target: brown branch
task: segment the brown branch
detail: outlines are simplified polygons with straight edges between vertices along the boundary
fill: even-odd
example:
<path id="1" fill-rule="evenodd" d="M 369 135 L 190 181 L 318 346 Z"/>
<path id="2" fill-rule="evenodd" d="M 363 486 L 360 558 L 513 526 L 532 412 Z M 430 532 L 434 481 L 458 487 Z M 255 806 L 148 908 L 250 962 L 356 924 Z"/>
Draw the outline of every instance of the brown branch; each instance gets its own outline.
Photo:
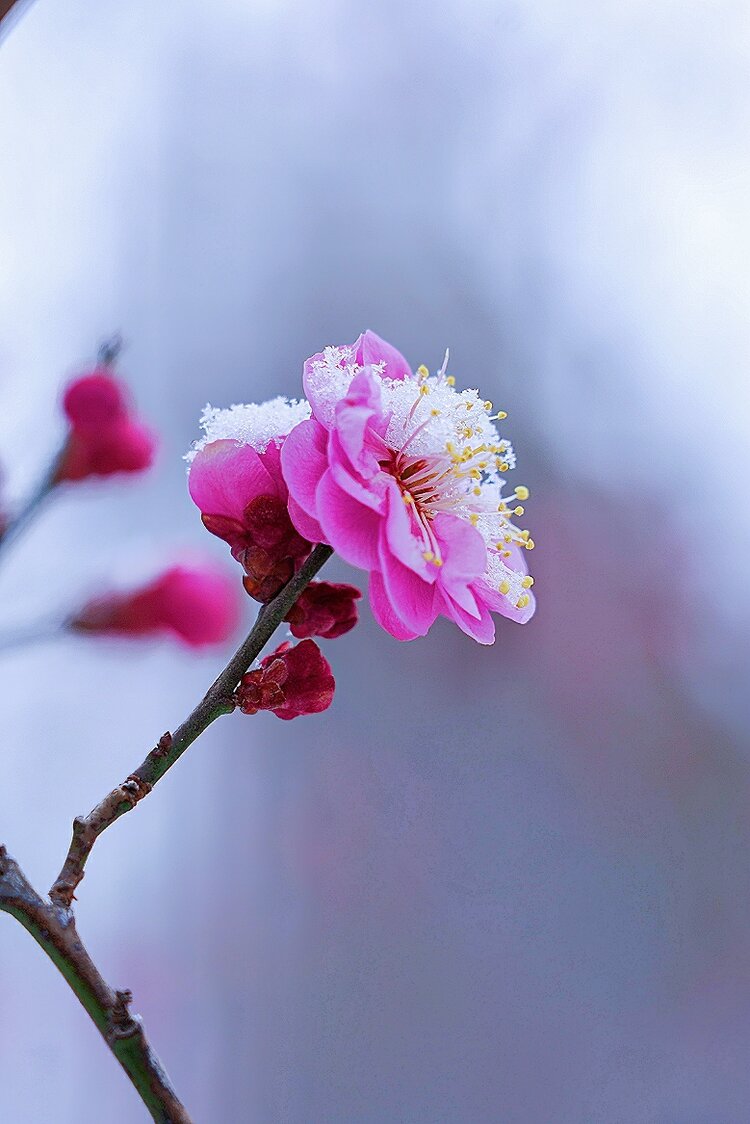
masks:
<path id="1" fill-rule="evenodd" d="M 13 7 L 17 4 L 18 0 L 0 0 L 0 21 L 8 15 Z"/>
<path id="2" fill-rule="evenodd" d="M 191 1124 L 190 1117 L 172 1087 L 161 1063 L 149 1044 L 141 1019 L 130 1012 L 131 993 L 114 989 L 103 979 L 82 942 L 71 913 L 40 897 L 28 881 L 16 861 L 9 856 L 4 846 L 0 845 L 0 910 L 14 916 L 28 931 L 63 975 L 102 1035 L 107 1045 L 129 1077 L 154 1120 L 160 1124 Z"/>
<path id="3" fill-rule="evenodd" d="M 116 820 L 136 806 L 205 729 L 218 717 L 234 710 L 233 694 L 242 676 L 267 643 L 307 585 L 333 552 L 329 546 L 318 545 L 297 574 L 292 578 L 273 601 L 261 608 L 253 629 L 188 718 L 171 734 L 166 732 L 139 767 L 86 816 L 74 820 L 72 840 L 63 867 L 46 901 L 34 890 L 15 861 L 0 844 L 0 911 L 11 914 L 27 929 L 57 967 L 87 1011 L 158 1124 L 190 1124 L 190 1118 L 172 1088 L 161 1064 L 149 1045 L 140 1019 L 130 1013 L 131 992 L 113 990 L 104 980 L 78 936 L 70 905 L 96 839 Z"/>
<path id="4" fill-rule="evenodd" d="M 75 818 L 69 851 L 59 875 L 50 891 L 50 899 L 57 905 L 69 908 L 84 874 L 85 864 L 97 838 L 113 823 L 136 806 L 204 730 L 218 717 L 234 710 L 233 693 L 242 676 L 264 647 L 307 585 L 333 552 L 329 546 L 318 545 L 298 573 L 290 580 L 273 601 L 262 607 L 252 631 L 190 715 L 172 734 L 165 733 L 157 745 L 123 783 L 111 791 L 87 816 Z"/>

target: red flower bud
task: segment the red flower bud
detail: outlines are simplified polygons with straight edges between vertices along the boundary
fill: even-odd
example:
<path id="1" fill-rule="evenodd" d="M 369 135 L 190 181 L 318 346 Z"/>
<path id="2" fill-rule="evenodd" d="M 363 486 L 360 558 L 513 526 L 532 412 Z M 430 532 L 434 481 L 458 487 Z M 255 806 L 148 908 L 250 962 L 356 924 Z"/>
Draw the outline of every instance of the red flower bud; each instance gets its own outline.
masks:
<path id="1" fill-rule="evenodd" d="M 225 574 L 216 571 L 175 566 L 146 586 L 129 592 L 105 594 L 88 602 L 72 619 L 69 626 L 75 631 L 126 636 L 173 635 L 191 648 L 223 643 L 234 632 L 239 618 L 239 607 L 234 584 Z"/>
<path id="2" fill-rule="evenodd" d="M 128 404 L 123 387 L 112 375 L 107 368 L 97 368 L 89 374 L 78 377 L 67 386 L 63 398 L 63 409 L 72 427 L 83 430 L 95 430 L 126 419 L 129 412 Z"/>
<path id="3" fill-rule="evenodd" d="M 278 496 L 264 495 L 256 496 L 244 509 L 240 535 L 229 540 L 234 558 L 243 566 L 246 575 L 242 580 L 247 594 L 261 602 L 269 602 L 289 580 L 301 563 L 310 554 L 311 544 L 296 532 L 290 520 L 286 505 Z"/>
<path id="4" fill-rule="evenodd" d="M 236 703 L 244 713 L 252 715 L 261 710 L 271 710 L 277 717 L 287 720 L 303 715 L 321 712 L 329 708 L 334 696 L 335 682 L 330 666 L 313 640 L 307 639 L 296 645 L 286 642 L 261 661 L 260 667 L 245 674 L 236 692 Z"/>
<path id="5" fill-rule="evenodd" d="M 311 582 L 303 592 L 285 619 L 290 625 L 292 634 L 299 639 L 315 636 L 331 639 L 342 635 L 354 627 L 358 619 L 358 611 L 355 603 L 363 594 L 354 586 L 342 583 Z"/>
<path id="6" fill-rule="evenodd" d="M 281 474 L 279 449 L 274 442 L 260 454 L 248 445 L 241 445 L 229 440 L 219 440 L 208 444 L 197 452 L 191 464 L 189 482 L 191 496 L 201 511 L 205 527 L 230 545 L 232 555 L 245 571 L 244 586 L 250 596 L 261 602 L 269 602 L 288 581 L 311 551 L 312 545 L 298 534 L 291 521 L 287 506 L 288 493 Z"/>
<path id="7" fill-rule="evenodd" d="M 56 482 L 81 480 L 93 475 L 107 476 L 123 472 L 139 472 L 149 467 L 153 460 L 156 442 L 152 433 L 133 415 L 125 386 L 112 375 L 106 366 L 76 379 L 68 385 L 63 398 L 63 407 L 70 424 L 68 440 L 56 474 Z"/>

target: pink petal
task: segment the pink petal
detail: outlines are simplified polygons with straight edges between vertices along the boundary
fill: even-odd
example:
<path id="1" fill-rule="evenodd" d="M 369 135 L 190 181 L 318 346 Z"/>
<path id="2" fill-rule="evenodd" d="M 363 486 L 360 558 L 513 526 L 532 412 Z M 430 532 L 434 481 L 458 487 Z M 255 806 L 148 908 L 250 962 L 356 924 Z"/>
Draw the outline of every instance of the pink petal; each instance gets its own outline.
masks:
<path id="1" fill-rule="evenodd" d="M 238 444 L 231 440 L 220 440 L 206 445 L 195 457 L 190 467 L 189 478 L 189 491 L 193 500 L 203 513 L 228 516 L 240 520 L 248 503 L 258 495 L 278 495 L 278 489 L 274 481 L 265 468 L 258 453 L 250 446 Z"/>
<path id="2" fill-rule="evenodd" d="M 276 484 L 276 491 L 280 498 L 286 498 L 287 492 L 287 487 L 282 474 L 281 457 L 281 451 L 285 438 L 278 443 L 275 441 L 271 441 L 265 450 L 259 454 L 262 463 L 264 467 Z"/>
<path id="3" fill-rule="evenodd" d="M 380 513 L 384 510 L 384 498 L 387 485 L 390 478 L 379 469 L 376 475 L 364 482 L 352 469 L 347 458 L 341 454 L 336 432 L 332 430 L 329 440 L 329 464 L 332 475 L 337 484 L 354 499 Z"/>
<path id="4" fill-rule="evenodd" d="M 434 520 L 432 525 L 436 537 L 440 545 L 443 560 L 442 575 L 443 584 L 449 583 L 455 580 L 478 578 L 485 572 L 487 557 L 487 550 L 481 533 L 466 520 L 454 515 L 441 513 Z"/>
<path id="5" fill-rule="evenodd" d="M 385 362 L 386 366 L 384 372 L 386 377 L 396 380 L 411 376 L 411 368 L 402 354 L 394 347 L 368 328 L 354 343 L 355 359 L 358 365 L 365 366 Z"/>
<path id="6" fill-rule="evenodd" d="M 439 572 L 439 583 L 446 596 L 458 605 L 468 615 L 479 621 L 481 614 L 469 585 L 485 571 L 487 555 L 486 546 L 480 533 L 463 518 L 442 513 L 434 520 L 433 529 L 440 547 L 443 564 Z"/>
<path id="7" fill-rule="evenodd" d="M 387 595 L 394 610 L 409 630 L 420 636 L 425 635 L 435 620 L 439 611 L 436 607 L 436 587 L 428 583 L 400 562 L 390 551 L 382 535 L 381 542 L 381 573 Z"/>
<path id="8" fill-rule="evenodd" d="M 313 518 L 317 518 L 316 491 L 321 479 L 327 468 L 327 447 L 328 433 L 321 424 L 313 419 L 309 419 L 298 424 L 285 439 L 281 453 L 281 463 L 284 479 L 289 490 L 290 495 L 304 512 Z"/>
<path id="9" fill-rule="evenodd" d="M 318 521 L 304 511 L 290 495 L 288 502 L 288 511 L 292 523 L 299 534 L 310 542 L 317 543 L 325 541 L 325 536 Z"/>
<path id="10" fill-rule="evenodd" d="M 382 416 L 380 385 L 370 371 L 364 370 L 353 379 L 346 397 L 337 404 L 335 411 L 335 435 L 338 441 L 341 453 L 359 475 L 366 479 L 379 472 L 378 453 L 382 456 L 383 446 L 377 439 L 377 433 L 383 434 L 387 426 L 387 419 Z"/>
<path id="11" fill-rule="evenodd" d="M 387 517 L 385 531 L 388 549 L 402 564 L 421 576 L 423 580 L 432 583 L 438 578 L 438 568 L 425 560 L 424 555 L 425 545 L 415 532 L 414 519 L 409 507 L 404 503 L 399 487 L 391 477 L 386 491 L 387 509 Z"/>
<path id="12" fill-rule="evenodd" d="M 381 517 L 349 496 L 335 481 L 329 470 L 322 477 L 316 493 L 316 505 L 319 520 L 327 542 L 347 561 L 368 571 L 378 565 L 378 542 Z"/>
<path id="13" fill-rule="evenodd" d="M 438 590 L 438 598 L 442 598 L 442 603 L 440 611 L 446 618 L 455 622 L 463 632 L 481 644 L 488 645 L 493 644 L 495 637 L 495 627 L 492 617 L 484 604 L 479 605 L 480 615 L 478 619 L 468 614 L 448 596 L 442 591 Z"/>
<path id="14" fill-rule="evenodd" d="M 533 593 L 529 590 L 525 591 L 530 601 L 524 608 L 520 609 L 507 597 L 491 586 L 483 577 L 473 585 L 477 597 L 488 609 L 520 624 L 526 624 L 535 613 L 536 603 Z"/>
<path id="15" fill-rule="evenodd" d="M 369 590 L 369 597 L 371 609 L 376 622 L 387 632 L 400 641 L 410 641 L 416 638 L 417 634 L 409 630 L 396 614 L 388 596 L 381 574 L 375 570 L 370 573 Z"/>

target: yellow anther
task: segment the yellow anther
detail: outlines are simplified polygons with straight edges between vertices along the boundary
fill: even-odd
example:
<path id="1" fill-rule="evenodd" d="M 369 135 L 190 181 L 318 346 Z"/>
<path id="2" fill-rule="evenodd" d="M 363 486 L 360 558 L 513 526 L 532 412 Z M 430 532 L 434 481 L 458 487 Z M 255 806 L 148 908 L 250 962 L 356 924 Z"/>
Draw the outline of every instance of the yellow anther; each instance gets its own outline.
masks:
<path id="1" fill-rule="evenodd" d="M 493 408 L 493 404 L 490 400 L 486 400 L 484 403 L 484 407 L 485 411 L 490 412 Z"/>
<path id="2" fill-rule="evenodd" d="M 530 493 L 528 488 L 524 486 L 517 486 L 515 489 L 515 494 L 518 499 L 524 501 L 528 500 Z"/>
<path id="3" fill-rule="evenodd" d="M 503 580 L 499 585 L 499 590 L 503 595 L 507 595 L 510 590 L 510 584 L 507 580 Z"/>
<path id="4" fill-rule="evenodd" d="M 504 542 L 507 544 L 513 541 L 511 535 L 507 533 L 504 537 Z"/>
<path id="5" fill-rule="evenodd" d="M 456 381 L 454 376 L 447 376 L 446 381 L 446 383 L 450 386 L 455 386 L 455 381 Z"/>
<path id="6" fill-rule="evenodd" d="M 530 550 L 534 549 L 535 544 L 533 540 L 529 538 L 525 542 L 525 549 Z"/>
<path id="7" fill-rule="evenodd" d="M 481 488 L 477 486 L 473 490 L 473 494 L 478 497 L 482 494 Z"/>
<path id="8" fill-rule="evenodd" d="M 430 562 L 434 560 L 434 554 L 431 550 L 427 550 L 423 552 L 423 557 L 425 561 Z"/>
<path id="9" fill-rule="evenodd" d="M 530 532 L 527 530 L 522 530 L 521 529 L 520 534 L 521 539 L 525 541 L 528 540 Z"/>
<path id="10" fill-rule="evenodd" d="M 532 576 L 528 575 L 522 579 L 521 583 L 522 587 L 526 589 L 530 589 L 534 584 L 534 580 Z"/>
<path id="11" fill-rule="evenodd" d="M 469 473 L 469 475 L 472 479 L 477 480 L 481 479 L 481 474 L 477 468 L 472 468 Z"/>
<path id="12" fill-rule="evenodd" d="M 500 552 L 503 548 L 503 542 L 496 542 L 495 544 L 495 548 Z"/>
<path id="13" fill-rule="evenodd" d="M 507 463 L 503 462 L 501 463 L 500 463 L 498 467 L 500 472 L 507 472 L 509 467 Z"/>
<path id="14" fill-rule="evenodd" d="M 430 386 L 424 383 L 420 387 L 419 393 L 423 396 L 429 394 L 430 390 Z"/>
<path id="15" fill-rule="evenodd" d="M 478 514 L 473 512 L 474 513 L 470 513 L 469 518 L 470 523 L 474 526 L 476 526 L 478 522 L 478 518 L 479 518 Z"/>
<path id="16" fill-rule="evenodd" d="M 420 365 L 417 370 L 417 374 L 420 380 L 426 379 L 429 375 L 429 369 L 424 365 Z"/>
<path id="17" fill-rule="evenodd" d="M 524 514 L 524 510 L 523 506 L 519 505 L 513 509 L 513 513 L 517 516 L 521 516 Z"/>
<path id="18" fill-rule="evenodd" d="M 503 557 L 508 558 L 512 557 L 511 556 L 511 551 L 507 550 L 503 552 Z"/>
<path id="19" fill-rule="evenodd" d="M 472 401 L 467 401 L 465 404 L 467 410 L 471 410 L 473 408 L 474 402 Z"/>
<path id="20" fill-rule="evenodd" d="M 516 603 L 516 607 L 519 609 L 525 608 L 529 603 L 530 599 L 528 595 L 525 594 L 520 597 Z"/>
<path id="21" fill-rule="evenodd" d="M 437 568 L 442 567 L 443 563 L 442 559 L 438 557 L 435 557 L 434 561 L 433 559 L 433 563 Z"/>
<path id="22" fill-rule="evenodd" d="M 508 416 L 507 412 L 503 411 L 499 411 L 496 417 L 500 420 L 505 420 Z"/>
<path id="23" fill-rule="evenodd" d="M 482 462 L 478 462 L 478 468 L 484 470 L 488 467 L 488 462 L 484 461 Z"/>
<path id="24" fill-rule="evenodd" d="M 436 408 L 432 408 L 434 409 L 431 409 L 431 416 L 434 417 L 440 416 L 440 410 Z"/>
<path id="25" fill-rule="evenodd" d="M 407 492 L 402 495 L 403 502 L 407 505 L 409 505 L 413 503 L 412 495 Z"/>

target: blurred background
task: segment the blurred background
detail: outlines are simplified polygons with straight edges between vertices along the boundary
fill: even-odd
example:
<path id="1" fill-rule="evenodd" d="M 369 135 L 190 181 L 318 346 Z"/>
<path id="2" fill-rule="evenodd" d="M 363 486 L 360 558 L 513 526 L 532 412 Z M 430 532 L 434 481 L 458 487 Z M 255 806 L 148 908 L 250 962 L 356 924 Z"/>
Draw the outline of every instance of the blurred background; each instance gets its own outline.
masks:
<path id="1" fill-rule="evenodd" d="M 196 1121 L 301 1124 L 743 1124 L 750 1119 L 750 636 L 749 377 L 750 12 L 742 0 L 394 3 L 198 0 L 36 0 L 0 44 L 0 447 L 6 498 L 23 497 L 60 441 L 59 387 L 115 328 L 128 342 L 121 366 L 162 442 L 158 467 L 142 480 L 70 488 L 5 560 L 0 581 L 1 630 L 60 610 L 101 585 L 195 556 L 231 565 L 225 545 L 205 534 L 186 492 L 183 460 L 202 407 L 299 392 L 302 359 L 369 326 L 430 367 L 450 344 L 453 372 L 508 410 L 533 535 L 538 615 L 525 629 L 503 621 L 489 651 L 442 623 L 426 639 L 404 646 L 377 630 L 365 604 L 357 630 L 325 646 L 339 685 L 331 712 L 287 725 L 267 714 L 221 720 L 195 746 L 153 796 L 101 839 L 80 892 L 79 927 L 108 980 L 132 989 L 153 1041 Z M 87 811 L 201 695 L 226 656 L 77 639 L 0 655 L 3 706 L 0 835 L 39 887 L 59 870 L 73 814 Z M 0 917 L 0 1115 L 11 1124 L 136 1124 L 145 1111 L 65 985 L 20 927 Z"/>

